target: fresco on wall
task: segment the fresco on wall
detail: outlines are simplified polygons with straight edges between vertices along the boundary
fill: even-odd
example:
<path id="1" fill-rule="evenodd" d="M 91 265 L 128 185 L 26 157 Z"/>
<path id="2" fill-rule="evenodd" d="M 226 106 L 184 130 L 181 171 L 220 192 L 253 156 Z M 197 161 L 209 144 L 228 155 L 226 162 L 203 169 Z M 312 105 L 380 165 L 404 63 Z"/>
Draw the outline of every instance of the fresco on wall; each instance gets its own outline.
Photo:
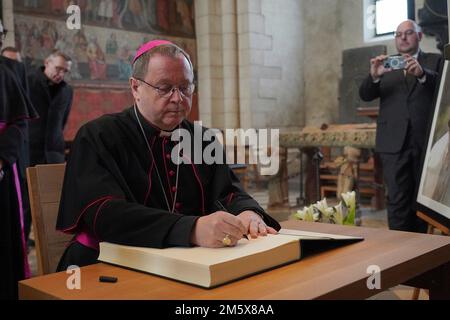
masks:
<path id="1" fill-rule="evenodd" d="M 85 84 L 99 84 L 106 85 L 116 83 L 126 83 L 131 73 L 131 62 L 137 48 L 142 44 L 150 40 L 158 38 L 167 39 L 177 43 L 190 54 L 195 65 L 196 44 L 192 17 L 193 1 L 187 0 L 141 1 L 137 0 L 113 1 L 63 1 L 24 0 L 15 2 L 15 9 L 16 46 L 21 52 L 28 67 L 35 67 L 41 65 L 46 56 L 56 47 L 72 57 L 73 61 L 72 71 L 69 80 Z M 80 5 L 82 17 L 82 28 L 78 30 L 69 30 L 66 26 L 67 15 L 64 9 L 70 4 L 76 4 Z M 174 10 L 171 17 L 163 15 L 171 5 Z M 145 19 L 138 14 L 144 13 Z"/>
<path id="2" fill-rule="evenodd" d="M 49 18 L 64 19 L 64 15 L 68 6 L 74 4 L 80 7 L 82 14 L 82 25 L 98 26 L 130 31 L 135 31 L 154 34 L 162 34 L 168 36 L 195 38 L 194 19 L 194 0 L 80 0 L 76 1 L 62 0 L 19 0 L 14 2 L 14 11 L 18 13 L 23 13 L 37 15 L 43 15 Z"/>
<path id="3" fill-rule="evenodd" d="M 71 141 L 80 127 L 85 123 L 106 113 L 119 112 L 134 102 L 128 86 L 128 80 L 132 70 L 131 62 L 137 49 L 140 45 L 153 39 L 166 39 L 177 43 L 191 56 L 194 66 L 196 66 L 196 47 L 193 0 L 110 0 L 106 1 L 92 0 L 69 1 L 61 0 L 19 0 L 14 2 L 15 43 L 28 67 L 38 67 L 54 48 L 58 48 L 73 58 L 72 71 L 66 78 L 74 88 L 74 96 L 73 105 L 64 134 L 66 140 Z M 66 25 L 67 18 L 66 7 L 72 4 L 80 5 L 82 26 L 80 30 L 69 30 Z M 190 120 L 198 120 L 198 105 L 195 93 Z"/>

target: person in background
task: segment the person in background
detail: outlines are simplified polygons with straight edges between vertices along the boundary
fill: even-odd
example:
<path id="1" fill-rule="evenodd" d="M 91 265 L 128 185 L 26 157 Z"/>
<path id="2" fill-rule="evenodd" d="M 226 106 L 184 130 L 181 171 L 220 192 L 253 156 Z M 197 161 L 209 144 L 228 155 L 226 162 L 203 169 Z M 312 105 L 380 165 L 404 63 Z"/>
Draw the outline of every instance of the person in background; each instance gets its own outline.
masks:
<path id="1" fill-rule="evenodd" d="M 17 299 L 18 293 L 18 281 L 31 276 L 27 258 L 27 252 L 25 234 L 25 224 L 23 203 L 25 199 L 23 192 L 25 188 L 25 182 L 24 175 L 26 159 L 25 147 L 26 139 L 26 122 L 37 117 L 35 112 L 15 74 L 4 65 L 0 63 L 0 188 L 0 296 L 0 300 L 7 299 Z"/>
<path id="2" fill-rule="evenodd" d="M 33 105 L 40 116 L 39 120 L 30 122 L 30 163 L 32 167 L 38 164 L 44 164 L 63 163 L 65 160 L 65 144 L 63 131 L 68 119 L 73 99 L 73 90 L 71 86 L 64 81 L 64 77 L 71 69 L 71 58 L 64 53 L 58 50 L 54 50 L 45 60 L 45 65 L 35 70 L 29 74 L 28 79 L 30 87 L 30 95 Z"/>
<path id="3" fill-rule="evenodd" d="M 398 53 L 405 59 L 405 67 L 397 70 L 385 66 L 386 55 L 377 56 L 370 61 L 370 74 L 361 85 L 359 93 L 362 100 L 369 101 L 380 98 L 380 109 L 377 121 L 376 146 L 375 151 L 379 153 L 382 162 L 384 177 L 388 192 L 387 207 L 389 229 L 418 232 L 426 232 L 426 223 L 417 217 L 415 206 L 420 176 L 422 155 L 426 141 L 427 128 L 433 111 L 433 100 L 442 67 L 442 58 L 439 54 L 426 53 L 420 50 L 419 45 L 423 35 L 418 24 L 410 19 L 400 24 L 395 33 L 395 42 Z"/>
<path id="4" fill-rule="evenodd" d="M 20 62 L 22 62 L 22 58 L 20 53 L 16 48 L 12 47 L 6 47 L 1 50 L 1 55 L 4 57 Z"/>
<path id="5" fill-rule="evenodd" d="M 0 64 L 6 67 L 12 74 L 15 77 L 23 92 L 23 97 L 26 101 L 26 104 L 31 106 L 32 104 L 30 100 L 30 90 L 28 82 L 26 67 L 23 63 L 19 61 L 20 55 L 15 48 L 7 47 L 2 49 L 3 41 L 6 37 L 7 32 L 4 28 L 0 19 L 0 47 L 1 51 L 0 60 Z M 25 170 L 29 165 L 30 160 L 29 149 L 29 125 L 28 121 L 21 124 L 21 132 L 23 133 L 25 140 L 21 145 L 22 149 L 19 153 L 21 154 L 20 161 L 20 166 L 24 169 L 19 171 L 21 181 L 26 181 L 26 174 Z M 31 246 L 35 243 L 29 239 L 28 240 L 31 228 L 31 216 L 28 193 L 26 186 L 21 190 L 22 194 L 22 207 L 24 212 L 25 226 L 25 239 Z"/>

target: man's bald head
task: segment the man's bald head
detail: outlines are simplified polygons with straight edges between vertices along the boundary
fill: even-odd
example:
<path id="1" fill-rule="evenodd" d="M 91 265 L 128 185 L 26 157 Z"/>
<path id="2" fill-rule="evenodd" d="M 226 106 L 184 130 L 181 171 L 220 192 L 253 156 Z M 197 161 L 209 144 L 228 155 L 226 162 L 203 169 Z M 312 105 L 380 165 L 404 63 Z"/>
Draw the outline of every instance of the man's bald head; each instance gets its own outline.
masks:
<path id="1" fill-rule="evenodd" d="M 419 44 L 421 40 L 423 35 L 420 27 L 415 21 L 411 20 L 406 20 L 399 24 L 395 33 L 395 40 L 397 51 L 401 54 L 408 54 L 413 55 L 417 53 L 419 49 Z"/>
<path id="2" fill-rule="evenodd" d="M 397 28 L 397 29 L 403 26 L 406 26 L 408 28 L 412 28 L 417 32 L 422 32 L 422 30 L 420 26 L 418 25 L 416 21 L 409 19 L 406 20 L 402 22 L 401 22 Z"/>

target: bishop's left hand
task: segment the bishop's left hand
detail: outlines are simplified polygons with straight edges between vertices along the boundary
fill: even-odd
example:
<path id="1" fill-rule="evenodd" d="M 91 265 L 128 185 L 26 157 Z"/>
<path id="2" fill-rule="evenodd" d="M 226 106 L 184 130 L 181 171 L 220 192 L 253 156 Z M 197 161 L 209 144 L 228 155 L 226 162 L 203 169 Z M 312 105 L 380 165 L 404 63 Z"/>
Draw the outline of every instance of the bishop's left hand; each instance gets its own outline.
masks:
<path id="1" fill-rule="evenodd" d="M 260 215 L 259 215 L 253 211 L 248 210 L 244 211 L 237 216 L 243 223 L 247 230 L 249 235 L 253 238 L 257 238 L 259 236 L 265 236 L 268 234 L 277 234 L 277 231 L 271 227 L 267 226 L 263 220 Z"/>
<path id="2" fill-rule="evenodd" d="M 407 54 L 404 55 L 405 58 L 406 66 L 405 68 L 406 72 L 418 78 L 419 78 L 423 77 L 424 73 L 424 71 L 423 69 L 417 60 L 413 57 Z"/>

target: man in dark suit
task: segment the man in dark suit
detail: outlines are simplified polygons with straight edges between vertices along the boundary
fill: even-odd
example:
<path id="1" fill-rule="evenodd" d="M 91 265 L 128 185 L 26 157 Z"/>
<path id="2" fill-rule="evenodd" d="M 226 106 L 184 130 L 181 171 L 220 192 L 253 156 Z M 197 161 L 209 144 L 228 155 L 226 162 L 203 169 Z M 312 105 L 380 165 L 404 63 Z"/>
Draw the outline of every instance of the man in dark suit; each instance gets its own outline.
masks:
<path id="1" fill-rule="evenodd" d="M 70 85 L 65 82 L 64 78 L 71 68 L 71 58 L 59 50 L 55 50 L 45 61 L 45 65 L 31 72 L 28 77 L 32 103 L 40 116 L 39 120 L 30 123 L 30 158 L 31 166 L 38 164 L 42 164 L 61 163 L 65 161 L 64 151 L 65 147 L 63 131 L 67 121 L 71 107 L 73 96 L 73 91 Z"/>
<path id="2" fill-rule="evenodd" d="M 394 70 L 383 65 L 387 55 L 382 55 L 371 59 L 370 75 L 365 79 L 360 88 L 360 96 L 362 100 L 369 101 L 380 98 L 380 109 L 377 121 L 376 150 L 379 154 L 382 161 L 385 182 L 388 190 L 388 199 L 387 204 L 389 228 L 396 230 L 426 232 L 426 224 L 416 217 L 415 204 L 421 169 L 421 159 L 426 140 L 427 127 L 434 108 L 433 101 L 435 90 L 439 81 L 442 62 L 442 57 L 437 54 L 425 53 L 420 50 L 419 45 L 423 35 L 418 25 L 413 20 L 406 20 L 399 25 L 395 34 L 395 43 L 399 54 L 405 57 L 406 65 L 404 69 Z"/>

